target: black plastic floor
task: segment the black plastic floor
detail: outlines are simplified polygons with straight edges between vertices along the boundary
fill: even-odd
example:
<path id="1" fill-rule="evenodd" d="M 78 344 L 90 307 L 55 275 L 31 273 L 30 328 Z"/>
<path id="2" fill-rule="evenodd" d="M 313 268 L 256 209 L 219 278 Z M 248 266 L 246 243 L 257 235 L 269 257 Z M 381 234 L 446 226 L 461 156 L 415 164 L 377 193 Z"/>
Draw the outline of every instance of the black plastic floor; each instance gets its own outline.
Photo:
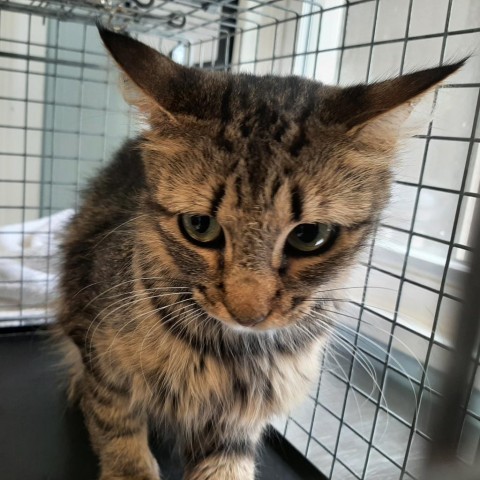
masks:
<path id="1" fill-rule="evenodd" d="M 52 351 L 47 341 L 38 332 L 18 335 L 0 335 L 0 480 L 96 480 L 98 472 L 96 459 L 89 446 L 88 438 L 80 412 L 67 406 L 62 385 L 64 377 L 58 358 Z M 270 444 L 265 444 L 258 459 L 259 468 L 257 480 L 319 480 L 324 478 L 308 465 L 303 465 L 301 455 L 277 439 Z M 163 475 L 162 480 L 182 480 L 180 461 L 172 455 L 167 446 L 151 445 L 161 465 Z"/>

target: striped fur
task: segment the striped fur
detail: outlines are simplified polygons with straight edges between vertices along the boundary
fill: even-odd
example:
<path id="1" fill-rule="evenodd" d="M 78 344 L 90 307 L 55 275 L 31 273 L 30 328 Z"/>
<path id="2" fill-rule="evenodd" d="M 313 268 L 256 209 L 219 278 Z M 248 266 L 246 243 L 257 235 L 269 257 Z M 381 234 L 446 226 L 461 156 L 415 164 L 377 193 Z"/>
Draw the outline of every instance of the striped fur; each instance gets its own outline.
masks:
<path id="1" fill-rule="evenodd" d="M 398 107 L 387 84 L 381 90 L 385 105 L 364 86 L 355 90 L 362 100 L 345 91 L 293 77 L 282 78 L 206 73 L 181 67 L 132 39 L 102 31 L 108 49 L 136 86 L 135 101 L 152 126 L 140 138 L 127 142 L 110 164 L 92 181 L 80 210 L 69 227 L 63 246 L 62 298 L 58 321 L 72 375 L 71 396 L 79 399 L 94 448 L 101 463 L 101 480 L 159 480 L 160 472 L 147 444 L 148 426 L 170 426 L 175 432 L 186 462 L 185 480 L 253 480 L 256 445 L 266 424 L 274 415 L 286 413 L 303 398 L 318 374 L 319 359 L 329 325 L 321 313 L 332 308 L 331 300 L 317 300 L 322 291 L 342 286 L 342 277 L 364 243 L 388 197 L 391 180 L 390 166 L 395 147 L 392 120 L 384 111 Z M 339 233 L 333 246 L 322 254 L 296 257 L 285 253 L 286 237 L 297 224 L 316 222 L 334 225 Z M 178 216 L 185 213 L 214 216 L 224 231 L 224 247 L 207 249 L 188 241 L 180 230 Z M 448 74 L 447 70 L 424 75 L 430 79 L 406 94 L 407 101 Z M 371 142 L 374 125 L 383 136 Z M 251 319 L 260 319 L 256 326 L 246 326 Z M 396 96 L 403 85 L 395 82 Z M 360 114 L 361 124 L 351 119 Z"/>

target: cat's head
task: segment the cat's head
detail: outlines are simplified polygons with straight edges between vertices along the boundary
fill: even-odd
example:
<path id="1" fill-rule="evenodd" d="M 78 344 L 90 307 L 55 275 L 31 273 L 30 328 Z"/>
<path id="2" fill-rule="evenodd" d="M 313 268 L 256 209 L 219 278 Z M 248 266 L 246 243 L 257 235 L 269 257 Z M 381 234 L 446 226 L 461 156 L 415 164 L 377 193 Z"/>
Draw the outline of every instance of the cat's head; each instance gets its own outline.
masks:
<path id="1" fill-rule="evenodd" d="M 284 327 L 306 318 L 319 297 L 336 296 L 325 293 L 352 263 L 371 232 L 380 212 L 388 200 L 391 182 L 391 167 L 400 128 L 418 98 L 460 67 L 462 62 L 417 72 L 374 84 L 339 88 L 296 77 L 258 76 L 205 71 L 181 66 L 136 40 L 101 29 L 100 33 L 107 47 L 133 87 L 132 99 L 149 123 L 142 149 L 149 192 L 143 206 L 141 251 L 156 276 L 166 275 L 191 290 L 196 301 L 205 312 L 231 326 L 261 330 Z"/>

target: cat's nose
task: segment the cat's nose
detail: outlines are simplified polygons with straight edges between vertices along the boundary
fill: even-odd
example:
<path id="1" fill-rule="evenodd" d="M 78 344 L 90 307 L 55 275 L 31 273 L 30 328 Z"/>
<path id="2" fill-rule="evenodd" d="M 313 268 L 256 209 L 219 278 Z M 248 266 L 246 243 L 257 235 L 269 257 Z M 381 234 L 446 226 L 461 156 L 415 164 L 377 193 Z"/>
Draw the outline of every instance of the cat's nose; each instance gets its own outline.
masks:
<path id="1" fill-rule="evenodd" d="M 225 293 L 224 302 L 227 309 L 235 321 L 242 326 L 254 326 L 264 321 L 272 308 L 272 303 L 276 289 L 276 283 L 273 278 L 250 271 L 237 269 L 225 278 Z"/>

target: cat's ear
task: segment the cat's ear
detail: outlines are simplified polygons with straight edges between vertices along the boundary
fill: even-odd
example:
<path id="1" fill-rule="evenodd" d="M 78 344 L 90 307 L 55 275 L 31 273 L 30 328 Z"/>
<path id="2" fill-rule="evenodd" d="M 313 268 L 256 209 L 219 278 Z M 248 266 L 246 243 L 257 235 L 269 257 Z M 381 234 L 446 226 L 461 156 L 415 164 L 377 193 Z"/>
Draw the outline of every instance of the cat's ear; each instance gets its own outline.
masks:
<path id="1" fill-rule="evenodd" d="M 127 100 L 135 104 L 142 110 L 152 114 L 151 109 L 159 109 L 164 113 L 172 117 L 178 114 L 193 115 L 201 118 L 210 114 L 208 110 L 216 107 L 216 98 L 202 98 L 216 92 L 222 91 L 223 83 L 220 76 L 214 76 L 198 69 L 184 67 L 174 62 L 154 49 L 126 35 L 113 32 L 101 26 L 97 25 L 102 40 L 111 55 L 127 77 L 127 81 L 133 85 L 127 86 Z M 204 88 L 208 82 L 209 88 Z"/>
<path id="2" fill-rule="evenodd" d="M 388 145 L 391 141 L 395 141 L 399 130 L 418 101 L 441 82 L 464 65 L 466 59 L 458 62 L 407 74 L 388 80 L 365 85 L 357 85 L 337 90 L 326 102 L 327 110 L 334 111 L 334 123 L 345 125 L 350 133 L 361 135 L 367 140 L 385 141 Z"/>

